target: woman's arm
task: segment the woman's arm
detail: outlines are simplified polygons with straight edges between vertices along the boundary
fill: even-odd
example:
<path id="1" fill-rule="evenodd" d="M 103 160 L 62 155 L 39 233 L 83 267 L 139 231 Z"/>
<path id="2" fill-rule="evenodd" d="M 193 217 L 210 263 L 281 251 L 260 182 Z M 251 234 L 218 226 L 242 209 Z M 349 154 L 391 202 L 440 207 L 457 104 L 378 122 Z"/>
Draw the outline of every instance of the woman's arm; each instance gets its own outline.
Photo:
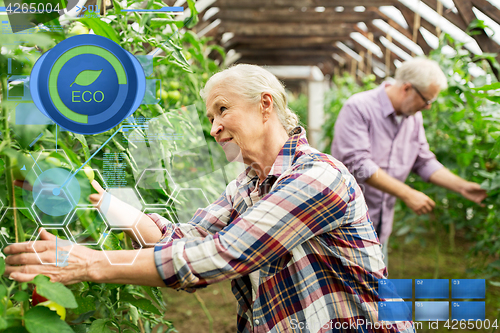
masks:
<path id="1" fill-rule="evenodd" d="M 20 282 L 30 282 L 37 274 L 43 274 L 58 282 L 65 284 L 72 284 L 83 281 L 88 281 L 100 283 L 115 283 L 157 286 L 165 286 L 156 268 L 153 249 L 110 251 L 95 251 L 82 246 L 62 246 L 58 246 L 57 250 L 69 251 L 66 267 L 56 266 L 56 257 L 55 236 L 42 229 L 40 239 L 35 242 L 16 243 L 5 248 L 3 253 L 7 254 L 5 275 Z M 40 258 L 46 263 L 54 263 L 54 265 L 40 265 Z M 127 266 L 122 263 L 133 263 Z"/>
<path id="2" fill-rule="evenodd" d="M 106 218 L 109 222 L 111 219 L 111 224 L 121 225 L 126 224 L 132 226 L 136 222 L 128 223 L 127 219 L 139 217 L 135 229 L 139 232 L 143 239 L 143 241 L 136 238 L 136 234 L 129 229 L 124 230 L 127 235 L 136 242 L 142 244 L 153 244 L 159 242 L 162 236 L 162 233 L 155 222 L 147 215 L 107 193 L 100 185 L 97 181 L 93 180 L 91 184 L 98 193 L 92 194 L 89 197 L 91 202 Z"/>
<path id="3" fill-rule="evenodd" d="M 5 274 L 20 282 L 30 281 L 38 274 L 48 275 L 52 281 L 56 281 L 66 284 L 71 284 L 83 281 L 132 284 L 155 286 L 165 286 L 158 272 L 155 262 L 155 254 L 153 249 L 110 251 L 97 251 L 81 246 L 62 246 L 59 241 L 57 250 L 70 251 L 66 268 L 54 265 L 42 265 L 41 260 L 45 263 L 56 263 L 56 253 L 55 236 L 42 229 L 40 237 L 36 242 L 17 243 L 9 246 L 4 249 L 7 264 Z M 159 217 L 142 215 L 141 220 L 136 227 L 143 235 L 150 235 L 149 241 L 156 242 L 160 240 L 160 236 L 171 236 L 175 239 L 197 237 L 204 237 L 220 230 L 229 222 L 232 205 L 229 195 L 225 193 L 236 189 L 233 182 L 215 203 L 206 208 L 198 210 L 190 222 L 176 225 L 167 221 L 161 221 Z M 99 195 L 103 195 L 104 189 L 101 193 L 91 195 L 91 199 L 97 204 L 100 199 Z M 122 263 L 133 263 L 127 266 Z M 156 218 L 160 220 L 152 221 Z M 160 229 L 162 225 L 166 227 Z"/>

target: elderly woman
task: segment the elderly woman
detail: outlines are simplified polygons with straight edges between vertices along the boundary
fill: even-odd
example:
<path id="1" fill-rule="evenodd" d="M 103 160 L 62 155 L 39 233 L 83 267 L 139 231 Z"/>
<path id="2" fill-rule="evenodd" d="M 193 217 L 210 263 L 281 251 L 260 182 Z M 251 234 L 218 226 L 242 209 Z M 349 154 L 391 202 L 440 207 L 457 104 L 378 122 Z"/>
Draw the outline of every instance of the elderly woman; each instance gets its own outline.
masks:
<path id="1" fill-rule="evenodd" d="M 191 290 L 231 278 L 233 290 L 238 302 L 237 332 L 374 332 L 414 332 L 412 322 L 386 323 L 382 327 L 378 321 L 378 279 L 384 279 L 387 274 L 379 243 L 368 215 L 363 195 L 354 178 L 341 163 L 309 146 L 304 129 L 297 126 L 298 117 L 287 108 L 285 89 L 275 76 L 258 66 L 238 65 L 214 75 L 207 83 L 202 95 L 206 102 L 207 116 L 212 124 L 211 134 L 222 147 L 230 161 L 239 155 L 248 168 L 229 184 L 218 200 L 203 209 L 199 209 L 190 221 L 176 226 L 157 216 L 143 216 L 138 227 L 146 242 L 164 240 L 153 248 L 142 249 L 132 266 L 111 266 L 102 252 L 78 246 L 73 249 L 66 267 L 39 265 L 39 260 L 28 244 L 14 244 L 5 249 L 8 265 L 6 271 L 15 280 L 28 281 L 40 273 L 66 284 L 84 281 L 161 286 Z M 54 245 L 50 234 L 42 230 L 41 240 L 34 244 L 40 256 L 53 257 Z M 108 251 L 107 255 L 116 261 L 135 257 L 135 251 Z"/>

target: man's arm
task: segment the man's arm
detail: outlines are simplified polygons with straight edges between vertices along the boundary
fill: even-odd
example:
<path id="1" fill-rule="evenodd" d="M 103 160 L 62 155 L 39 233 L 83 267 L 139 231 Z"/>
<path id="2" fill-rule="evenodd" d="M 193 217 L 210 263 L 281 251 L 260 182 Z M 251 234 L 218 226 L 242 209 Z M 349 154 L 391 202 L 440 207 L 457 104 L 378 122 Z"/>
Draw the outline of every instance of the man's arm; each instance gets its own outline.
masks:
<path id="1" fill-rule="evenodd" d="M 451 190 L 460 194 L 469 200 L 479 204 L 485 199 L 487 195 L 486 190 L 480 188 L 480 185 L 476 183 L 467 181 L 460 177 L 454 174 L 445 168 L 441 168 L 433 173 L 432 174 L 429 179 L 430 182 L 437 185 L 447 189 Z"/>
<path id="2" fill-rule="evenodd" d="M 343 163 L 360 184 L 364 182 L 380 167 L 373 161 L 371 154 L 371 144 L 369 135 L 371 122 L 368 114 L 365 110 L 358 108 L 358 100 L 348 100 L 344 105 L 341 110 L 335 124 L 335 133 L 331 148 L 331 155 Z"/>
<path id="3" fill-rule="evenodd" d="M 391 195 L 395 196 L 404 201 L 406 205 L 419 215 L 429 213 L 434 208 L 435 204 L 433 200 L 423 193 L 414 189 L 402 182 L 390 176 L 386 172 L 379 168 L 371 177 L 366 180 L 367 184 Z"/>

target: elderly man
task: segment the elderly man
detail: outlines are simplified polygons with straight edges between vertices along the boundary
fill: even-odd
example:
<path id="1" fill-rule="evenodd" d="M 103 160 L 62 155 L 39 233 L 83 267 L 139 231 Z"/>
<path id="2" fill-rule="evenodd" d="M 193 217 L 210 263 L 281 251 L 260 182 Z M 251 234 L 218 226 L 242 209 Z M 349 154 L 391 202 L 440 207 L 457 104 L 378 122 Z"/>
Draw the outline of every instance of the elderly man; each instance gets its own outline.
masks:
<path id="1" fill-rule="evenodd" d="M 395 200 L 399 198 L 418 215 L 431 212 L 435 205 L 434 201 L 423 193 L 413 189 L 404 183 L 410 171 L 417 173 L 424 180 L 459 193 L 469 200 L 479 203 L 486 197 L 486 193 L 478 184 L 467 181 L 453 174 L 436 160 L 435 156 L 429 149 L 424 130 L 421 110 L 428 110 L 436 99 L 440 91 L 447 88 L 447 80 L 437 63 L 426 58 L 417 58 L 403 63 L 396 71 L 394 84 L 385 82 L 378 88 L 353 95 L 347 101 L 340 112 L 335 125 L 335 134 L 330 153 L 345 164 L 363 189 L 370 216 L 383 247 L 387 266 L 387 245 L 392 229 Z"/>

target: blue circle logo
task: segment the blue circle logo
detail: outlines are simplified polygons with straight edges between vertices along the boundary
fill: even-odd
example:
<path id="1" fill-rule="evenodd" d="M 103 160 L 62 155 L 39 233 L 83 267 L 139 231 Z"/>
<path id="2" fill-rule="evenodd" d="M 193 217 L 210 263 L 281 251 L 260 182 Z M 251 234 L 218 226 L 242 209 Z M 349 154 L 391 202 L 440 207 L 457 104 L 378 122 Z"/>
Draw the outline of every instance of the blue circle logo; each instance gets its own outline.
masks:
<path id="1" fill-rule="evenodd" d="M 109 39 L 95 35 L 77 35 L 61 42 L 41 57 L 34 66 L 30 78 L 30 89 L 33 101 L 40 111 L 60 126 L 70 131 L 81 134 L 95 134 L 104 132 L 116 126 L 133 113 L 139 106 L 144 98 L 146 83 L 144 72 L 138 60 L 131 54 Z"/>

